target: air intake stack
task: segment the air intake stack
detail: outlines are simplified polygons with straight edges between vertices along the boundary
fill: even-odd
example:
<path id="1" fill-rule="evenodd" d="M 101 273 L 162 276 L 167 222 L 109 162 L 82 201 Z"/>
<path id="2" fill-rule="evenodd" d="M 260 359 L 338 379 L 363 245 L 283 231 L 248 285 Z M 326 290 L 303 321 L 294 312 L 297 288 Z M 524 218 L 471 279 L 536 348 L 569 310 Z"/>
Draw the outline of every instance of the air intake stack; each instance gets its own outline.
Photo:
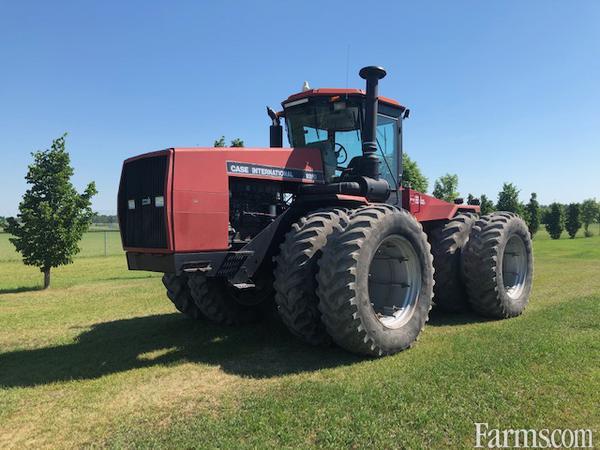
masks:
<path id="1" fill-rule="evenodd" d="M 364 128 L 362 136 L 362 144 L 363 160 L 361 166 L 361 175 L 367 177 L 377 180 L 379 179 L 379 159 L 377 155 L 377 147 L 376 134 L 378 111 L 378 81 L 386 76 L 386 72 L 382 67 L 374 66 L 369 66 L 361 69 L 359 73 L 360 77 L 366 80 L 365 120 Z"/>

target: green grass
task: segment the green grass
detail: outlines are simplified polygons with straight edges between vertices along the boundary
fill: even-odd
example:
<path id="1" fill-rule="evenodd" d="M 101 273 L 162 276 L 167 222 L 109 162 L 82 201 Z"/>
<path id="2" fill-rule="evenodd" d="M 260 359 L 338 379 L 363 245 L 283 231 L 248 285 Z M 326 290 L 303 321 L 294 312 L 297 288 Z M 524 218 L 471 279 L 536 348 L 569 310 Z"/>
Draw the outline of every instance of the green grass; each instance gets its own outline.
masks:
<path id="1" fill-rule="evenodd" d="M 120 234 L 113 229 L 93 228 L 93 231 L 85 233 L 79 245 L 81 251 L 75 258 L 101 256 L 105 256 L 105 238 L 106 240 L 106 256 L 119 255 L 123 254 L 121 245 Z M 15 250 L 13 245 L 9 241 L 10 234 L 0 232 L 0 262 L 9 261 L 20 261 L 21 257 Z"/>
<path id="2" fill-rule="evenodd" d="M 0 261 L 0 448 L 55 448 L 91 446 L 124 447 L 280 447 L 473 448 L 475 422 L 489 422 L 491 426 L 503 428 L 593 428 L 599 440 L 600 363 L 600 238 L 551 241 L 542 231 L 535 241 L 536 278 L 530 305 L 521 317 L 505 321 L 483 321 L 472 315 L 448 316 L 434 313 L 418 344 L 411 350 L 384 359 L 361 359 L 335 348 L 313 349 L 298 343 L 280 324 L 270 323 L 238 328 L 225 328 L 188 320 L 173 311 L 155 274 L 127 271 L 123 256 L 77 258 L 73 265 L 55 270 L 52 289 L 38 291 L 40 272 L 15 261 Z"/>

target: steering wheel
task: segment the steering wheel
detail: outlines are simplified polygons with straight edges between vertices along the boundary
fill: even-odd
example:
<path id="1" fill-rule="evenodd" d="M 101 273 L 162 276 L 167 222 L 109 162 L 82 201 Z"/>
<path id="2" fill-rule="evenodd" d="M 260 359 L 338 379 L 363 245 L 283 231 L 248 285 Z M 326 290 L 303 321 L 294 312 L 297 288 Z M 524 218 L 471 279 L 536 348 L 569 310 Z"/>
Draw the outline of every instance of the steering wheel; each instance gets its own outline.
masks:
<path id="1" fill-rule="evenodd" d="M 337 164 L 342 164 L 346 162 L 348 158 L 348 154 L 345 148 L 342 144 L 338 143 L 335 143 L 334 149 L 336 157 L 337 157 Z"/>

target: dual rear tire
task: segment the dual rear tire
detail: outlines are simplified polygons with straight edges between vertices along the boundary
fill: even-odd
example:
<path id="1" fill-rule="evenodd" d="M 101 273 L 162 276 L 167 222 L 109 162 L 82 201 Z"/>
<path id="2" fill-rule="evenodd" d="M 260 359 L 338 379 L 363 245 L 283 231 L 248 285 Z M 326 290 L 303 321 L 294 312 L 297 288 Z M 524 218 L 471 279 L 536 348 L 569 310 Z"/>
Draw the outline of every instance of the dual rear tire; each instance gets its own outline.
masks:
<path id="1" fill-rule="evenodd" d="M 436 272 L 434 301 L 437 307 L 447 312 L 460 312 L 469 309 L 487 318 L 501 319 L 520 315 L 527 305 L 532 286 L 533 272 L 533 259 L 531 238 L 525 222 L 516 214 L 508 212 L 496 212 L 479 218 L 471 214 L 460 214 L 443 226 L 431 232 L 430 237 Z"/>
<path id="2" fill-rule="evenodd" d="M 531 238 L 526 223 L 513 212 L 497 212 L 480 218 L 474 225 L 464 251 L 463 258 L 464 276 L 469 304 L 473 310 L 484 317 L 502 319 L 520 315 L 528 304 L 533 278 L 533 258 Z"/>
<path id="3" fill-rule="evenodd" d="M 443 311 L 453 313 L 462 312 L 468 309 L 467 293 L 463 275 L 462 252 L 469 238 L 473 226 L 478 218 L 475 214 L 465 213 L 456 216 L 442 226 L 433 229 L 429 234 L 429 240 L 431 244 L 435 272 L 434 301 L 436 307 Z"/>

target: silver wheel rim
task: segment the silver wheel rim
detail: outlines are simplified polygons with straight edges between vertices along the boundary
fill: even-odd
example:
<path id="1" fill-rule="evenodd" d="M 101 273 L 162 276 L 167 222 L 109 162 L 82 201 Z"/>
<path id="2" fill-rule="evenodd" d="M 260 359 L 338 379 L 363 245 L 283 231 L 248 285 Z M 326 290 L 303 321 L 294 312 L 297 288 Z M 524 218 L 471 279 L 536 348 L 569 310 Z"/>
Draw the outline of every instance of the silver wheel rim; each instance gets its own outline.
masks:
<path id="1" fill-rule="evenodd" d="M 383 325 L 389 328 L 399 328 L 406 324 L 414 314 L 421 289 L 421 266 L 416 252 L 412 244 L 405 238 L 399 235 L 391 235 L 384 239 L 379 246 L 369 266 L 369 295 L 372 308 L 378 319 Z"/>
<path id="2" fill-rule="evenodd" d="M 504 249 L 502 267 L 503 284 L 506 294 L 512 299 L 518 299 L 521 295 L 524 289 L 528 270 L 528 262 L 526 248 L 524 241 L 520 236 L 515 234 L 508 241 Z"/>

